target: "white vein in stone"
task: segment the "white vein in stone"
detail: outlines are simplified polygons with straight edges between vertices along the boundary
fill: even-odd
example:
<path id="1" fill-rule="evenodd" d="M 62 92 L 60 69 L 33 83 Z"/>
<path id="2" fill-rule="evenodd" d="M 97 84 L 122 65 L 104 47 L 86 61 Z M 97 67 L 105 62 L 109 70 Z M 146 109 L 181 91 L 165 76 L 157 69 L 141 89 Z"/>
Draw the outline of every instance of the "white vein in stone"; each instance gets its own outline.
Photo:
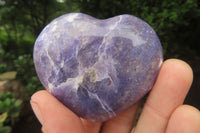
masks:
<path id="1" fill-rule="evenodd" d="M 97 101 L 98 99 L 98 101 L 101 105 L 101 106 L 105 111 L 106 112 L 107 112 L 110 118 L 114 116 L 116 116 L 116 114 L 113 110 L 111 107 L 110 109 L 110 107 L 107 103 L 100 99 L 98 95 L 96 93 L 92 93 L 89 91 L 87 91 L 90 97 L 95 98 Z"/>

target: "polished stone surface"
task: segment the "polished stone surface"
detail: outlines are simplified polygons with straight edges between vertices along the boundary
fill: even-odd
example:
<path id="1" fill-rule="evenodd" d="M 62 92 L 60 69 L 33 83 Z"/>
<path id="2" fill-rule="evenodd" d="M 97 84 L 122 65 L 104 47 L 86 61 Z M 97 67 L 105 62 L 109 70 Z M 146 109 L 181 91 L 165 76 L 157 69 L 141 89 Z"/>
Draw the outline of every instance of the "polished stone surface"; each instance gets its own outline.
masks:
<path id="1" fill-rule="evenodd" d="M 37 73 L 44 87 L 65 105 L 78 115 L 92 121 L 104 121 L 113 117 L 122 112 L 131 106 L 144 96 L 152 87 L 159 71 L 163 58 L 162 48 L 159 40 L 155 32 L 147 23 L 136 17 L 129 15 L 121 15 L 111 18 L 103 20 L 96 19 L 85 14 L 79 13 L 70 13 L 57 18 L 44 28 L 43 30 L 36 40 L 34 48 L 34 62 Z"/>

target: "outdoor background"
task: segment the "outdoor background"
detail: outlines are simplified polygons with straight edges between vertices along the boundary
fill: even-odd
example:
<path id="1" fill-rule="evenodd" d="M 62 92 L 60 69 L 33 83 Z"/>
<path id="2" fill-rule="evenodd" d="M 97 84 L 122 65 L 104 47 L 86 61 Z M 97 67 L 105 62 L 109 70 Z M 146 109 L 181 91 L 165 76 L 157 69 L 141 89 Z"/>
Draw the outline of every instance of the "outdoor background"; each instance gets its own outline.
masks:
<path id="1" fill-rule="evenodd" d="M 190 91 L 185 101 L 186 104 L 190 104 L 200 109 L 200 0 L 118 0 L 40 0 L 0 0 L 0 133 L 26 133 L 28 132 L 39 133 L 41 128 L 30 107 L 29 101 L 32 94 L 40 89 L 44 89 L 40 83 L 35 71 L 32 56 L 34 43 L 36 38 L 43 28 L 53 19 L 63 14 L 73 12 L 81 12 L 86 13 L 97 18 L 103 19 L 115 16 L 121 14 L 131 14 L 141 18 L 149 23 L 157 33 L 162 43 L 165 59 L 172 58 L 176 58 L 181 59 L 190 64 L 194 72 L 194 81 Z"/>

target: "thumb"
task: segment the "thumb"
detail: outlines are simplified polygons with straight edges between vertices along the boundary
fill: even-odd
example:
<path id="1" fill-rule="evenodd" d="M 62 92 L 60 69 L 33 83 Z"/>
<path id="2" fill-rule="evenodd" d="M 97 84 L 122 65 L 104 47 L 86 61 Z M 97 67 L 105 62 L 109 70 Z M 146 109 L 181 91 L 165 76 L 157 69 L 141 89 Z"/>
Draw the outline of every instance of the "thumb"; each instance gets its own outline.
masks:
<path id="1" fill-rule="evenodd" d="M 80 118 L 67 108 L 54 97 L 48 92 L 44 90 L 37 92 L 31 97 L 31 105 L 36 116 L 42 125 L 43 132 L 48 133 L 64 133 L 68 132 L 73 133 L 83 133 L 84 129 L 81 122 Z"/>

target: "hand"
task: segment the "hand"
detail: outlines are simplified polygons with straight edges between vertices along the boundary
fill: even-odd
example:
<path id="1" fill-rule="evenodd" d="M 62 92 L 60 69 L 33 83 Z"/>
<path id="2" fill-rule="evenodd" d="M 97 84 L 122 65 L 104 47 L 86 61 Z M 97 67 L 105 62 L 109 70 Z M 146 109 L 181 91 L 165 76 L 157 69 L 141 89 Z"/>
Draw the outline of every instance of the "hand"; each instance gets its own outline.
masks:
<path id="1" fill-rule="evenodd" d="M 135 129 L 132 130 L 136 118 L 139 102 L 134 105 L 130 108 L 121 114 L 114 118 L 103 123 L 96 123 L 88 121 L 84 119 L 80 118 L 62 104 L 59 101 L 46 91 L 40 91 L 34 94 L 31 99 L 31 104 L 34 111 L 36 115 L 43 127 L 42 129 L 44 133 L 99 133 L 101 127 L 101 133 L 130 133 L 131 131 L 135 133 L 200 133 L 200 112 L 195 108 L 191 106 L 187 105 L 182 105 L 185 98 L 191 85 L 193 77 L 191 68 L 184 62 L 179 60 L 171 59 L 164 62 L 159 73 L 157 80 L 148 97 L 145 104 Z"/>

